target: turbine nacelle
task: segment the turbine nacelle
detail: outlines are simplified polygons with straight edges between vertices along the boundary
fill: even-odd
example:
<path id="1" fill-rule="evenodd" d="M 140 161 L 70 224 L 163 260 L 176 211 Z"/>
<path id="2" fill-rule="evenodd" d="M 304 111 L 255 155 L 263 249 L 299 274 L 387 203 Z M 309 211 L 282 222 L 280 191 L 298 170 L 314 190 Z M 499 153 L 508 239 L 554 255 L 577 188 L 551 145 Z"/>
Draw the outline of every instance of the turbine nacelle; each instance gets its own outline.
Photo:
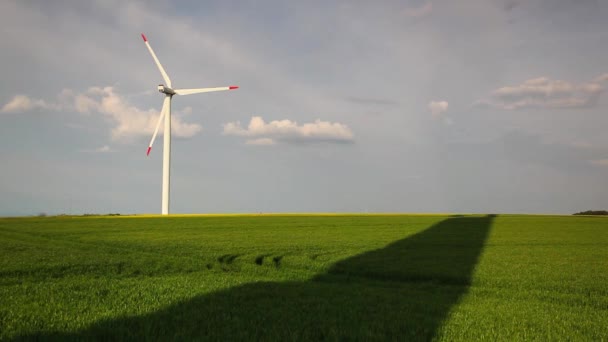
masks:
<path id="1" fill-rule="evenodd" d="M 161 84 L 159 85 L 158 86 L 158 90 L 161 94 L 162 93 L 169 95 L 175 95 L 176 93 L 172 88 L 164 86 L 165 85 Z"/>

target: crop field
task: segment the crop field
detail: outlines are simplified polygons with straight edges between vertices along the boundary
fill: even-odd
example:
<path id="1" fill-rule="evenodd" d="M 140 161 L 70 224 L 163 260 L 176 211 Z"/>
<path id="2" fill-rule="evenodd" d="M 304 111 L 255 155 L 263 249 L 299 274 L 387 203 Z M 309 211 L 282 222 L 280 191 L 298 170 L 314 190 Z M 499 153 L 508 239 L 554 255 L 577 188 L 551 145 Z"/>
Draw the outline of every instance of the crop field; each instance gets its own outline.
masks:
<path id="1" fill-rule="evenodd" d="M 608 339 L 608 218 L 567 216 L 475 215 L 469 216 L 423 215 L 238 215 L 230 216 L 136 217 L 61 217 L 0 219 L 0 340 L 56 339 L 61 340 L 140 340 L 145 339 L 214 340 L 582 340 L 599 341 Z"/>

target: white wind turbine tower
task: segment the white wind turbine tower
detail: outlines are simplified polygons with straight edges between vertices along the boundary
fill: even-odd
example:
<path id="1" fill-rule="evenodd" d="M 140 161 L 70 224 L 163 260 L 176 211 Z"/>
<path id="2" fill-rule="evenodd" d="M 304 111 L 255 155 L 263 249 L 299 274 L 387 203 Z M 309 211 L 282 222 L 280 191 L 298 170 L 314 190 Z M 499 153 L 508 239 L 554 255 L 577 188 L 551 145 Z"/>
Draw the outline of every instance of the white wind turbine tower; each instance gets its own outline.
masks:
<path id="1" fill-rule="evenodd" d="M 147 155 L 149 155 L 161 123 L 164 117 L 164 135 L 163 158 L 163 171 L 162 194 L 162 215 L 169 215 L 170 177 L 170 161 L 171 139 L 171 102 L 173 95 L 187 95 L 208 92 L 220 91 L 237 89 L 239 86 L 233 86 L 209 88 L 183 89 L 173 89 L 171 80 L 164 69 L 150 45 L 145 35 L 141 34 L 145 44 L 153 58 L 166 84 L 158 86 L 158 91 L 165 94 L 165 96 L 159 119 L 147 150 Z"/>

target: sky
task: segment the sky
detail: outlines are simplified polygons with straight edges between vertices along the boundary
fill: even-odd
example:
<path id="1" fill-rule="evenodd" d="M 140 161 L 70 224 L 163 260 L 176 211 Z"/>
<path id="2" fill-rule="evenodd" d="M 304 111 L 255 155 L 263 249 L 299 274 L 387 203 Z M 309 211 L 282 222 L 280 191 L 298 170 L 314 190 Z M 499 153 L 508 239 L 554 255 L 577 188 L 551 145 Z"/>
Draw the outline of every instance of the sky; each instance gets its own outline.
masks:
<path id="1" fill-rule="evenodd" d="M 591 209 L 608 209 L 608 21 L 608 2 L 600 0 L 324 1 L 231 1 L 5 0 L 0 3 L 0 75 L 0 215 L 112 213 L 159 213 L 161 205 L 162 137 L 158 138 L 149 157 L 145 154 L 164 98 L 155 88 L 163 81 L 139 34 L 144 32 L 177 89 L 239 85 L 239 90 L 173 97 L 172 115 L 171 213 L 307 212 L 571 213 Z"/>

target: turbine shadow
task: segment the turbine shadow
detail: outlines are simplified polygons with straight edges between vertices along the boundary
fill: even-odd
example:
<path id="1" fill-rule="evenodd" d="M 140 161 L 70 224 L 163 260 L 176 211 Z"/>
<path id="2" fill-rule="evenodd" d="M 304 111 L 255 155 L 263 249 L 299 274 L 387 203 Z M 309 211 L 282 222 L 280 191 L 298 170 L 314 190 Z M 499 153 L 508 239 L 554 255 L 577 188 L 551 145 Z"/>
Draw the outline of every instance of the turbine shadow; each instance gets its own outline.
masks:
<path id="1" fill-rule="evenodd" d="M 61 333 L 30 336 L 23 336 L 17 339 L 106 340 L 302 340 L 430 340 L 439 337 L 440 329 L 450 311 L 467 292 L 472 280 L 474 270 L 491 227 L 493 216 L 478 217 L 454 217 L 448 218 L 415 235 L 396 241 L 381 249 L 368 252 L 338 262 L 327 272 L 305 282 L 266 282 L 252 283 L 206 295 L 198 296 L 146 315 L 101 321 L 82 331 L 67 334 Z"/>

